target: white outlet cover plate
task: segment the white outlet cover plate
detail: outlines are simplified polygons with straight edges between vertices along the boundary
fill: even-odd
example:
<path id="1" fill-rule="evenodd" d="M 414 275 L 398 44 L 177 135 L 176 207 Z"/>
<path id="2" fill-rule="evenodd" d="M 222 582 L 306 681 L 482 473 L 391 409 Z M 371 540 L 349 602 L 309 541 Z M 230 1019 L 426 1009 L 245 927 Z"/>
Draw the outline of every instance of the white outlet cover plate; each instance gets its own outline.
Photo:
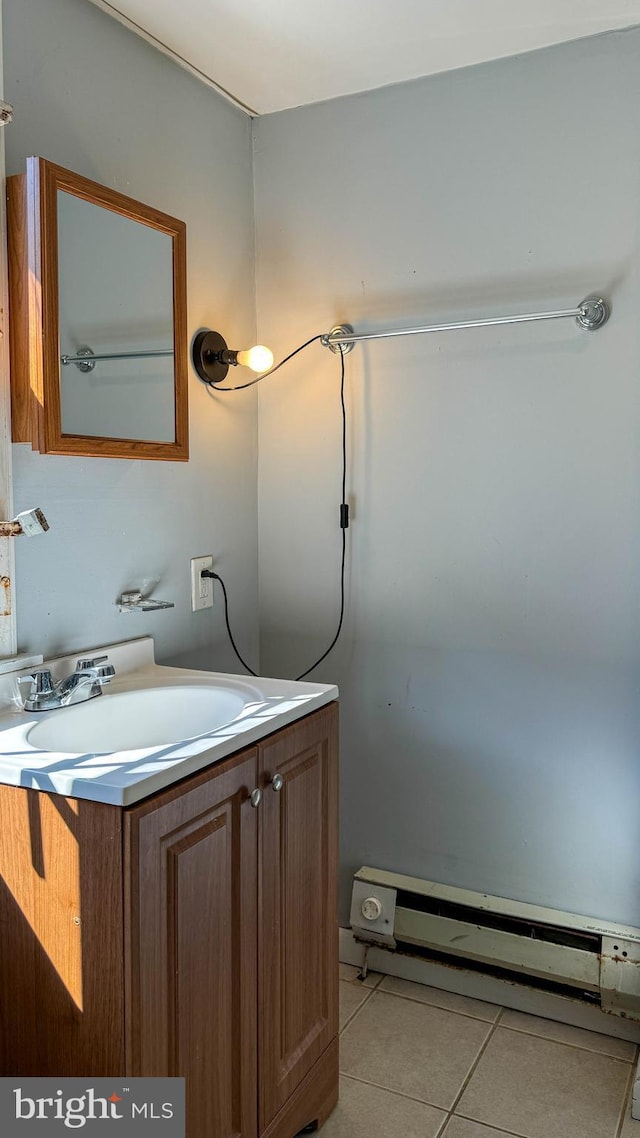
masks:
<path id="1" fill-rule="evenodd" d="M 204 555 L 192 558 L 190 562 L 191 570 L 191 607 L 193 612 L 213 607 L 213 579 L 201 577 L 202 570 L 213 568 L 213 555 Z"/>

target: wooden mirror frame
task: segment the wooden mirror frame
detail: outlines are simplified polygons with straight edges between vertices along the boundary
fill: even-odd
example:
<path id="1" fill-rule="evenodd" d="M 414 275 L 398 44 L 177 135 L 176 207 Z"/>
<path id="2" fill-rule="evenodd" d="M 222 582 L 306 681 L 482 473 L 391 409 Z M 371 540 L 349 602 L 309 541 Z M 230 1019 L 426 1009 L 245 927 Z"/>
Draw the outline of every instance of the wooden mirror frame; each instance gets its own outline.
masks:
<path id="1" fill-rule="evenodd" d="M 34 449 L 47 454 L 188 461 L 188 359 L 186 297 L 186 223 L 41 158 L 27 158 L 27 173 L 7 178 L 12 422 L 13 442 L 30 443 Z M 63 433 L 61 417 L 58 269 L 57 193 L 62 190 L 171 236 L 173 248 L 173 304 L 175 441 L 165 442 Z"/>

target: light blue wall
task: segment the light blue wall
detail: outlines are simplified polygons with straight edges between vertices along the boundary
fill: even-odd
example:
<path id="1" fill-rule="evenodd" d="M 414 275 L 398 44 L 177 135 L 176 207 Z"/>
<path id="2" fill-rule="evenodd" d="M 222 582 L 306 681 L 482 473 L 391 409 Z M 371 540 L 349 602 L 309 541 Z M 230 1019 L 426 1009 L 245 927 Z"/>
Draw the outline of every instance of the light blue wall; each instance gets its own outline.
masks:
<path id="1" fill-rule="evenodd" d="M 189 464 L 39 456 L 23 445 L 14 447 L 15 508 L 41 505 L 52 527 L 47 537 L 16 543 L 19 647 L 51 654 L 152 633 L 159 660 L 231 670 L 234 666 L 222 618 L 222 607 L 191 615 L 189 557 L 213 552 L 231 592 L 237 638 L 250 658 L 258 658 L 257 614 L 256 411 L 253 391 L 230 402 L 211 396 L 191 371 L 189 379 L 191 458 Z M 251 120 L 85 0 L 4 0 L 5 97 L 15 106 L 15 120 L 6 136 L 8 173 L 22 172 L 26 157 L 35 153 L 183 219 L 188 226 L 188 335 L 202 325 L 219 327 L 233 343 L 252 342 L 255 335 Z M 174 610 L 147 615 L 119 615 L 113 603 L 122 590 L 156 578 L 159 597 L 176 602 Z"/>
<path id="2" fill-rule="evenodd" d="M 342 861 L 345 901 L 352 870 L 365 863 L 480 890 L 640 925 L 640 647 L 640 257 L 640 32 L 636 29 L 262 118 L 255 125 L 258 330 L 279 354 L 338 321 L 350 320 L 358 330 L 575 305 L 594 288 L 613 300 L 613 319 L 599 334 L 581 332 L 569 321 L 371 343 L 348 356 L 350 535 L 348 618 L 342 644 L 311 678 L 338 681 L 342 699 Z M 260 390 L 259 508 L 262 667 L 275 675 L 302 671 L 331 639 L 338 607 L 340 429 L 337 360 L 316 344 Z"/>
<path id="3" fill-rule="evenodd" d="M 257 120 L 254 128 L 259 334 L 279 354 L 345 318 L 361 329 L 575 303 L 594 288 L 612 297 L 615 311 L 608 327 L 593 337 L 564 322 L 372 344 L 348 357 L 350 536 L 348 616 L 343 641 L 314 677 L 340 682 L 342 694 L 342 808 L 344 896 L 352 868 L 367 863 L 640 925 L 639 733 L 640 393 L 638 230 L 640 191 L 640 32 L 612 35 Z M 231 587 L 234 631 L 249 656 L 258 654 L 257 427 L 255 392 L 215 398 L 190 376 L 192 459 L 189 465 L 45 457 L 14 447 L 16 509 L 40 503 L 53 526 L 46 538 L 16 544 L 20 647 L 51 652 L 152 632 L 161 659 L 234 669 L 220 610 L 190 615 L 188 558 L 212 551 Z M 239 344 L 254 333 L 251 122 L 84 0 L 4 0 L 6 96 L 15 106 L 16 120 L 6 133 L 10 173 L 36 152 L 187 220 L 190 330 L 213 323 Z M 317 344 L 260 388 L 260 592 L 264 672 L 296 675 L 324 649 L 333 633 L 338 604 L 340 431 L 337 360 Z M 152 577 L 176 610 L 140 618 L 118 616 L 112 604 L 122 589 Z"/>

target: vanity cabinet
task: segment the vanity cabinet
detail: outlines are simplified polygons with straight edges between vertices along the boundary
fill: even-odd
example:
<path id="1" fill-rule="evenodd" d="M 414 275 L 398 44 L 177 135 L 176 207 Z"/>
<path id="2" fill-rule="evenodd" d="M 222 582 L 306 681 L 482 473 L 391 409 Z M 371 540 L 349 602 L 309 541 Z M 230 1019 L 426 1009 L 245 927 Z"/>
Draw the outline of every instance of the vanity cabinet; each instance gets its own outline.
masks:
<path id="1" fill-rule="evenodd" d="M 178 1075 L 186 1077 L 188 1138 L 290 1138 L 305 1126 L 323 1121 L 337 1101 L 338 961 L 336 895 L 337 857 L 337 705 L 330 704 L 232 757 L 126 809 L 5 786 L 0 787 L 0 858 L 3 882 L 0 906 L 0 1021 L 3 1075 Z"/>

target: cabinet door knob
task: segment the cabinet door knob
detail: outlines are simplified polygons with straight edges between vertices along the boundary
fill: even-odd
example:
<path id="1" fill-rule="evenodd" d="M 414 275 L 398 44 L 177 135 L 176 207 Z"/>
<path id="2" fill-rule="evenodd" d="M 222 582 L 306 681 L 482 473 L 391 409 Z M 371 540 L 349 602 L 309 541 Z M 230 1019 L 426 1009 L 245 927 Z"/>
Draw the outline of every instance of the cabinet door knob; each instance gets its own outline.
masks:
<path id="1" fill-rule="evenodd" d="M 272 788 L 275 792 L 279 792 L 282 788 L 284 784 L 284 780 L 282 774 L 276 773 L 271 780 L 271 784 Z"/>
<path id="2" fill-rule="evenodd" d="M 255 788 L 250 795 L 250 802 L 252 807 L 257 808 L 261 802 L 262 794 L 261 790 L 259 788 Z"/>

